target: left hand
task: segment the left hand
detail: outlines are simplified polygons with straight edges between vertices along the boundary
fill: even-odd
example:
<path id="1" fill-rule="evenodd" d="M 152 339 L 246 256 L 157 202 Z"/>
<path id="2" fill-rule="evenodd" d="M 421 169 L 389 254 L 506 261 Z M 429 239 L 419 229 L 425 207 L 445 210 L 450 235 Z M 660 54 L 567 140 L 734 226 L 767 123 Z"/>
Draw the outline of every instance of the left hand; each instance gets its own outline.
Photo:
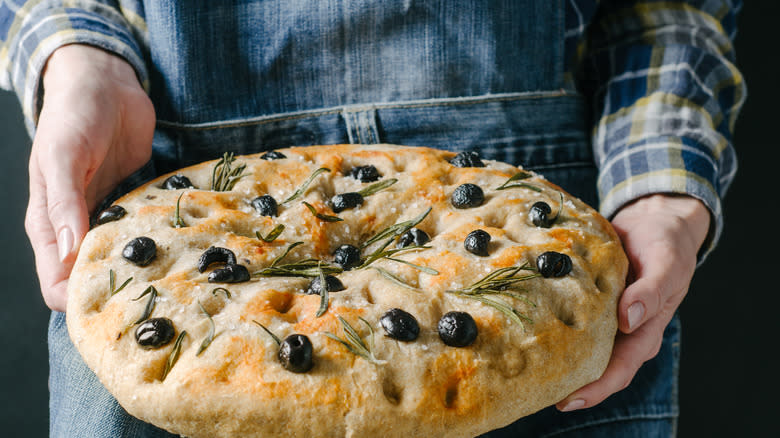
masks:
<path id="1" fill-rule="evenodd" d="M 629 261 L 629 274 L 626 288 L 620 300 L 618 310 L 618 331 L 611 359 L 602 377 L 571 394 L 555 406 L 563 412 L 591 407 L 628 386 L 642 364 L 656 356 L 660 349 L 664 331 L 687 292 L 697 263 L 697 254 L 707 235 L 710 224 L 710 213 L 701 201 L 691 197 L 675 195 L 652 195 L 640 199 L 622 208 L 615 216 L 612 223 L 621 239 Z"/>

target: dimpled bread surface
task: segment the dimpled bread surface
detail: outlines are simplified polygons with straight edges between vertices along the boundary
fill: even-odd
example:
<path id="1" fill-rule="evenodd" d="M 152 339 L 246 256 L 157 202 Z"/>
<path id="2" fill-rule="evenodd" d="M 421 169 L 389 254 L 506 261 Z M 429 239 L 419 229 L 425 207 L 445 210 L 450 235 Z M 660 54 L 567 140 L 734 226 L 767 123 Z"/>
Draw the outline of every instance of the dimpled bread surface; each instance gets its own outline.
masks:
<path id="1" fill-rule="evenodd" d="M 68 285 L 67 322 L 71 338 L 89 367 L 130 414 L 169 431 L 191 437 L 345 437 L 477 436 L 557 402 L 602 374 L 610 357 L 617 326 L 617 302 L 626 282 L 627 260 L 612 226 L 594 210 L 537 175 L 521 181 L 542 190 L 519 187 L 495 190 L 521 169 L 485 159 L 485 167 L 458 168 L 449 162 L 456 154 L 436 149 L 387 145 L 340 145 L 279 149 L 287 158 L 266 161 L 258 155 L 237 157 L 234 166 L 245 162 L 247 171 L 229 192 L 209 191 L 216 159 L 175 172 L 189 178 L 196 189 L 162 190 L 163 175 L 116 201 L 128 212 L 122 219 L 93 227 L 83 242 Z M 359 246 L 374 234 L 394 224 L 420 217 L 430 208 L 430 213 L 416 226 L 432 237 L 426 248 L 401 252 L 393 257 L 438 271 L 438 275 L 382 257 L 364 269 L 352 269 L 336 275 L 347 289 L 330 293 L 327 311 L 317 318 L 321 296 L 304 294 L 311 278 L 252 276 L 250 281 L 231 284 L 207 282 L 216 264 L 200 274 L 197 261 L 210 246 L 229 248 L 252 274 L 266 268 L 294 242 L 303 242 L 284 257 L 285 262 L 310 258 L 333 263 L 333 251 L 342 244 Z M 514 309 L 526 318 L 521 325 L 491 305 L 447 291 L 466 288 L 497 269 L 527 264 L 530 278 L 517 284 L 523 299 L 495 294 L 488 297 Z M 135 338 L 135 323 L 144 312 L 150 295 L 136 299 L 151 285 L 158 291 L 151 317 L 168 317 L 181 337 L 180 354 L 165 378 L 161 378 L 175 343 L 155 349 L 141 349 Z M 364 199 L 363 205 L 335 214 L 326 202 L 336 194 L 358 191 L 369 185 L 347 175 L 351 168 L 374 164 L 383 179 L 396 178 L 398 182 Z M 292 373 L 279 364 L 277 343 L 254 320 L 282 339 L 293 333 L 306 334 L 313 346 L 313 368 L 306 373 Z M 444 345 L 437 331 L 438 320 L 450 310 L 470 313 L 479 332 L 473 344 L 461 348 Z M 413 315 L 420 324 L 420 337 L 409 343 L 389 338 L 379 322 L 383 313 L 397 307 Z M 297 190 L 318 167 L 331 170 L 317 175 L 300 198 L 279 206 L 278 217 L 260 216 L 251 205 L 252 199 L 268 193 L 279 203 Z M 548 250 L 569 255 L 573 270 L 562 278 L 534 276 L 537 257 Z M 158 254 L 148 266 L 138 267 L 121 256 L 126 243 L 141 235 L 155 240 Z M 345 339 L 339 316 L 351 324 L 381 362 L 372 363 L 324 334 L 328 332 Z M 449 201 L 454 189 L 465 182 L 480 186 L 486 197 L 479 207 L 458 209 Z M 536 201 L 544 201 L 561 214 L 550 228 L 535 227 L 527 213 Z M 478 228 L 491 234 L 488 256 L 477 256 L 464 249 L 464 237 Z M 258 238 L 256 231 L 265 237 L 279 223 L 286 227 L 270 244 Z M 132 276 L 126 287 L 112 296 L 108 272 L 115 272 L 117 287 Z M 215 337 L 205 350 L 197 354 L 211 327 L 206 311 L 213 320 Z M 344 220 L 330 223 L 314 216 L 303 201 L 322 213 Z M 179 196 L 179 213 L 185 227 L 172 226 Z M 407 286 L 392 280 L 373 267 L 392 273 Z M 365 258 L 377 245 L 362 250 Z M 360 318 L 372 326 L 373 337 Z"/>

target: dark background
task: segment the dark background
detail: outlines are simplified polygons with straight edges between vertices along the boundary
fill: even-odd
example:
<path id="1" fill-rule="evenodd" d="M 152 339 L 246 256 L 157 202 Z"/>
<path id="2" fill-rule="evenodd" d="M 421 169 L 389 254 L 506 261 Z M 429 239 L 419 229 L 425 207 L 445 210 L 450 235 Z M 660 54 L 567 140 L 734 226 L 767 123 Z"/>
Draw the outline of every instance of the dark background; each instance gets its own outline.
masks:
<path id="1" fill-rule="evenodd" d="M 776 33 L 780 11 L 780 1 L 752 1 L 747 4 L 740 18 L 740 32 L 736 42 L 738 62 L 749 86 L 749 98 L 738 122 L 735 142 L 740 164 L 738 175 L 725 200 L 726 230 L 717 249 L 697 272 L 688 296 L 682 305 L 683 337 L 680 390 L 681 410 L 679 433 L 680 437 L 723 436 L 779 436 L 778 415 L 780 388 L 778 369 L 780 291 L 773 279 L 775 259 L 774 250 L 780 247 L 779 204 L 777 198 L 777 154 L 778 138 L 773 132 L 780 102 L 780 70 L 777 60 L 779 38 Z M 0 206 L 4 223 L 0 228 L 0 386 L 0 435 L 44 437 L 48 429 L 46 328 L 49 314 L 37 288 L 32 251 L 24 233 L 23 220 L 27 197 L 27 161 L 29 156 L 30 140 L 24 128 L 19 105 L 14 95 L 0 90 Z"/>

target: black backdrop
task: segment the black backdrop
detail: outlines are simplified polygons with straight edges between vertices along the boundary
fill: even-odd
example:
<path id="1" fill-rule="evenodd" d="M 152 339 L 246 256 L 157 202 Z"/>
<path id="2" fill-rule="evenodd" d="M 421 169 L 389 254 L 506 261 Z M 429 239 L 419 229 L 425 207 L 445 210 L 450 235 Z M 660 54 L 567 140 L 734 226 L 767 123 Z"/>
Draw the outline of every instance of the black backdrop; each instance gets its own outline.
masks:
<path id="1" fill-rule="evenodd" d="M 777 376 L 780 289 L 772 279 L 773 250 L 780 247 L 779 203 L 774 192 L 777 152 L 771 152 L 779 144 L 771 129 L 780 97 L 780 68 L 777 61 L 780 1 L 749 1 L 740 18 L 740 31 L 737 41 L 738 64 L 748 82 L 749 98 L 737 126 L 736 145 L 740 162 L 739 173 L 725 201 L 726 229 L 718 248 L 696 274 L 691 290 L 681 309 L 683 320 L 683 349 L 680 376 L 681 416 L 678 429 L 680 437 L 721 436 L 780 436 L 777 415 L 780 380 Z M 27 163 L 30 141 L 24 129 L 18 103 L 12 94 L 0 91 L 0 204 L 4 223 L 0 228 L 0 378 L 0 435 L 40 437 L 47 435 L 47 369 L 46 332 L 48 312 L 38 291 L 31 249 L 24 233 L 23 220 L 27 196 Z"/>

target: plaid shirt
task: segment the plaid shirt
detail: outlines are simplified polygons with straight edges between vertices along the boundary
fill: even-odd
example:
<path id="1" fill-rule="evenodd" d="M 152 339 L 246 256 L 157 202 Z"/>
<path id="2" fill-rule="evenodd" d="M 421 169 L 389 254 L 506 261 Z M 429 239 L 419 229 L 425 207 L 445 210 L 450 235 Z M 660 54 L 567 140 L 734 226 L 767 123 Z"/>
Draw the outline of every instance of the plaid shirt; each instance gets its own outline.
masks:
<path id="1" fill-rule="evenodd" d="M 735 120 L 746 95 L 743 79 L 734 65 L 735 57 L 732 41 L 736 33 L 736 16 L 741 6 L 741 0 L 699 0 L 677 1 L 645 0 L 566 0 L 566 27 L 565 42 L 568 84 L 591 99 L 593 119 L 592 143 L 600 173 L 598 184 L 602 214 L 610 218 L 621 206 L 644 195 L 661 192 L 689 194 L 703 201 L 715 218 L 707 252 L 717 243 L 723 225 L 721 199 L 733 178 L 737 165 L 731 141 Z M 33 134 L 40 104 L 38 92 L 41 72 L 50 54 L 58 47 L 72 43 L 90 44 L 118 54 L 133 65 L 143 85 L 148 88 L 148 42 L 142 2 L 138 0 L 54 0 L 48 1 L 0 0 L 0 87 L 15 91 L 21 102 L 28 130 Z"/>

